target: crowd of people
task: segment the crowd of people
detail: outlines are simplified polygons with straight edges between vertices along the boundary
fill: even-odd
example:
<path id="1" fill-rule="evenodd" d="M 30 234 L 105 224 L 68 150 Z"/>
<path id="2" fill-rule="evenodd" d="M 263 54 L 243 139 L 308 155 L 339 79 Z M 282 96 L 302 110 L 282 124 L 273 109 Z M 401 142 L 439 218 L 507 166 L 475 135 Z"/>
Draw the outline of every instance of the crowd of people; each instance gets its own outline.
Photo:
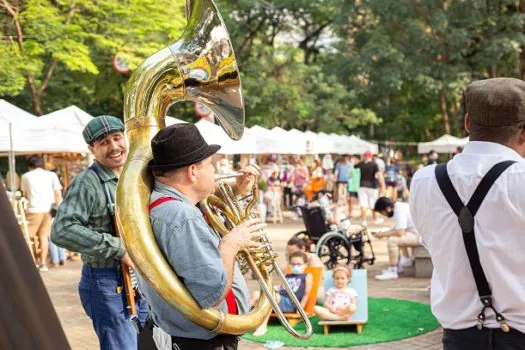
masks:
<path id="1" fill-rule="evenodd" d="M 410 264 L 405 248 L 421 244 L 428 249 L 434 265 L 431 293 L 432 310 L 444 329 L 443 344 L 445 349 L 525 349 L 525 328 L 522 268 L 524 261 L 524 197 L 519 190 L 525 171 L 525 82 L 516 79 L 497 78 L 471 83 L 464 95 L 465 127 L 470 133 L 470 141 L 460 153 L 446 164 L 435 165 L 437 158 L 433 153 L 428 158 L 429 166 L 423 168 L 411 179 L 402 167 L 400 158 L 384 160 L 371 153 L 341 157 L 334 163 L 329 156 L 306 163 L 303 158 L 281 159 L 272 156 L 263 164 L 260 187 L 262 203 L 270 209 L 280 205 L 293 209 L 298 205 L 317 205 L 324 208 L 327 220 L 337 224 L 340 219 L 335 207 L 345 207 L 346 214 L 351 216 L 353 203 L 359 203 L 361 225 L 368 225 L 368 212 L 372 210 L 372 219 L 378 223 L 379 215 L 393 219 L 394 225 L 389 230 L 374 233 L 375 237 L 388 239 L 389 267 L 377 278 L 381 280 L 397 278 L 397 264 Z M 91 319 L 102 349 L 137 349 L 137 331 L 130 322 L 120 262 L 134 269 L 134 263 L 121 239 L 115 233 L 112 203 L 128 152 L 123 123 L 115 117 L 102 116 L 93 119 L 82 133 L 97 161 L 73 179 L 62 199 L 62 187 L 54 173 L 44 170 L 42 157 L 34 156 L 28 159 L 29 171 L 21 178 L 21 188 L 28 201 L 29 235 L 38 239 L 41 251 L 37 265 L 42 272 L 47 270 L 47 251 L 53 251 L 53 244 L 82 254 L 83 267 L 79 287 L 79 296 L 86 314 Z M 215 307 L 227 314 L 246 314 L 260 295 L 250 295 L 235 258 L 239 251 L 262 246 L 258 239 L 265 224 L 256 219 L 248 220 L 234 228 L 220 241 L 197 204 L 215 190 L 213 156 L 221 146 L 207 144 L 193 124 L 176 124 L 163 129 L 152 139 L 153 160 L 147 165 L 154 179 L 149 210 L 154 236 L 167 262 L 177 273 L 192 296 L 202 308 Z M 188 315 L 167 303 L 139 272 L 136 306 L 140 325 L 153 328 L 153 344 L 167 338 L 169 349 L 237 349 L 238 336 L 213 331 L 191 321 Z M 335 266 L 332 272 L 335 287 L 319 293 L 323 302 L 314 311 L 322 320 L 348 320 L 356 310 L 357 292 L 348 286 L 353 274 L 348 266 Z M 324 266 L 301 239 L 294 237 L 287 244 L 289 271 L 286 277 L 303 307 L 312 290 L 312 278 L 306 270 L 307 266 Z M 242 197 L 253 188 L 259 177 L 259 167 L 249 166 L 238 169 L 242 173 L 233 192 Z M 279 293 L 279 302 L 285 311 L 294 311 L 287 295 Z M 60 265 L 65 259 L 64 253 L 52 253 L 52 263 Z M 410 186 L 410 204 L 398 201 L 406 198 Z M 264 323 L 256 332 L 261 336 L 267 327 Z"/>

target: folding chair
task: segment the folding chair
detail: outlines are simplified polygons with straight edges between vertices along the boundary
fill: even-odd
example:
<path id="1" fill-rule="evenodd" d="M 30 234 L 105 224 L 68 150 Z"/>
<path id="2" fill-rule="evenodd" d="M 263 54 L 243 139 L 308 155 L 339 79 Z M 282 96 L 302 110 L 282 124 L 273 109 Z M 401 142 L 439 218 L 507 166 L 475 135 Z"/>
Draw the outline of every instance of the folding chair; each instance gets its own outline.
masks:
<path id="1" fill-rule="evenodd" d="M 312 289 L 309 296 L 307 303 L 304 309 L 306 314 L 310 317 L 314 316 L 313 309 L 316 303 L 318 291 L 321 284 L 321 279 L 323 271 L 323 267 L 308 267 L 305 269 L 305 273 L 310 273 L 313 278 L 313 282 Z M 296 313 L 284 313 L 284 315 L 290 324 L 290 325 L 294 326 L 299 323 L 302 319 L 299 313 L 295 312 Z M 273 311 L 269 318 L 278 318 L 277 314 Z M 288 266 L 285 271 L 285 274 L 291 273 L 290 267 Z"/>

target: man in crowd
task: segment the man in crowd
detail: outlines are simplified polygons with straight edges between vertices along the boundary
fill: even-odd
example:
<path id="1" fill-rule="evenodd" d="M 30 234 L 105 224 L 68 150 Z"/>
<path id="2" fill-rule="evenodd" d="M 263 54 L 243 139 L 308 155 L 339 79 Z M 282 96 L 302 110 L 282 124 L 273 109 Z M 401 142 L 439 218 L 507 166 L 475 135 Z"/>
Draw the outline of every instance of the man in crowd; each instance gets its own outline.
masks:
<path id="1" fill-rule="evenodd" d="M 372 151 L 366 151 L 363 155 L 363 160 L 354 166 L 360 170 L 360 185 L 358 193 L 359 200 L 359 204 L 361 208 L 361 222 L 363 226 L 368 226 L 367 217 L 367 211 L 372 209 L 372 216 L 375 223 L 381 222 L 377 219 L 375 211 L 373 211 L 375 204 L 379 196 L 379 188 L 384 190 L 384 179 L 382 173 L 381 173 L 377 164 L 372 158 Z"/>
<path id="2" fill-rule="evenodd" d="M 397 268 L 398 262 L 401 267 L 411 266 L 413 262 L 408 253 L 408 247 L 418 247 L 420 243 L 420 238 L 413 223 L 408 203 L 399 202 L 395 202 L 386 197 L 381 197 L 375 203 L 374 211 L 386 217 L 394 219 L 395 224 L 391 230 L 384 232 L 379 232 L 372 234 L 377 238 L 388 238 L 388 244 L 387 242 L 389 261 L 389 268 L 381 274 L 375 277 L 379 280 L 389 280 L 398 278 Z M 400 249 L 403 254 L 399 257 Z"/>
<path id="3" fill-rule="evenodd" d="M 335 175 L 337 183 L 337 193 L 336 202 L 338 203 L 347 201 L 347 189 L 350 172 L 352 168 L 352 164 L 348 161 L 346 156 L 343 156 L 338 162 L 335 169 Z"/>
<path id="4" fill-rule="evenodd" d="M 57 176 L 54 172 L 44 170 L 44 161 L 42 157 L 35 155 L 28 158 L 28 165 L 29 171 L 22 176 L 21 183 L 21 189 L 24 195 L 28 200 L 27 216 L 28 222 L 28 228 L 30 237 L 38 237 L 40 249 L 40 271 L 48 271 L 47 263 L 49 247 L 49 237 L 51 230 L 52 219 L 51 210 L 53 204 L 59 205 L 62 199 L 61 191 L 62 187 Z"/>
<path id="5" fill-rule="evenodd" d="M 525 178 L 525 81 L 509 78 L 495 78 L 470 83 L 465 92 L 465 127 L 470 135 L 470 141 L 461 152 L 446 164 L 426 167 L 418 171 L 412 180 L 410 206 L 414 223 L 430 253 L 434 267 L 431 292 L 432 311 L 444 329 L 443 342 L 444 350 L 469 349 L 525 349 L 525 283 L 523 269 L 525 265 L 525 197 L 522 190 Z"/>
<path id="6" fill-rule="evenodd" d="M 249 220 L 233 229 L 220 240 L 215 232 L 209 227 L 203 214 L 196 205 L 215 191 L 215 187 L 212 157 L 219 149 L 219 145 L 208 145 L 194 124 L 175 124 L 159 131 L 151 142 L 153 159 L 150 165 L 155 181 L 150 200 L 150 218 L 154 234 L 161 250 L 183 283 L 202 308 L 216 307 L 227 313 L 234 314 L 243 314 L 249 311 L 249 293 L 244 279 L 236 262 L 236 256 L 239 250 L 260 245 L 254 240 L 265 225 L 254 219 Z M 140 289 L 150 304 L 154 322 L 171 337 L 172 348 L 177 350 L 196 349 L 237 349 L 238 336 L 216 333 L 191 322 L 167 303 L 139 276 Z M 245 193 L 250 189 L 259 174 L 253 166 L 239 170 L 246 174 L 237 181 L 236 193 Z"/>
<path id="7" fill-rule="evenodd" d="M 121 260 L 131 267 L 134 267 L 121 239 L 116 236 L 110 207 L 114 202 L 118 178 L 122 171 L 128 152 L 128 147 L 124 132 L 124 124 L 118 119 L 111 116 L 101 116 L 93 119 L 87 124 L 83 132 L 83 137 L 96 160 L 93 165 L 76 176 L 67 189 L 64 200 L 58 210 L 53 226 L 51 238 L 54 243 L 71 251 L 82 253 L 83 268 L 79 288 L 80 299 L 86 313 L 91 319 L 102 349 L 129 350 L 137 350 L 137 333 L 129 318 L 121 271 L 119 265 Z M 144 300 L 139 298 L 137 302 L 137 312 L 140 320 L 143 324 L 147 316 L 147 306 Z"/>

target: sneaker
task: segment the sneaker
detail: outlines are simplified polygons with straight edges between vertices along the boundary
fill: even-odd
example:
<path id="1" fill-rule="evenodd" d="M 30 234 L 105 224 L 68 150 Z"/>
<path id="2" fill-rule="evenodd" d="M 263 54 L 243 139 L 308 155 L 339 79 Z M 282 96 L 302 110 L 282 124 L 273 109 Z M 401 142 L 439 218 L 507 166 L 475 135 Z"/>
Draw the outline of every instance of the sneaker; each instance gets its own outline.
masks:
<path id="1" fill-rule="evenodd" d="M 39 267 L 39 271 L 43 272 L 47 272 L 48 271 L 48 267 L 45 265 L 43 265 Z"/>
<path id="2" fill-rule="evenodd" d="M 379 275 L 375 276 L 376 279 L 381 281 L 388 280 L 398 279 L 398 275 L 395 269 L 396 268 L 389 268 L 388 270 Z"/>
<path id="3" fill-rule="evenodd" d="M 399 262 L 399 266 L 404 267 L 409 267 L 413 266 L 414 262 L 414 260 L 408 257 L 401 256 Z"/>

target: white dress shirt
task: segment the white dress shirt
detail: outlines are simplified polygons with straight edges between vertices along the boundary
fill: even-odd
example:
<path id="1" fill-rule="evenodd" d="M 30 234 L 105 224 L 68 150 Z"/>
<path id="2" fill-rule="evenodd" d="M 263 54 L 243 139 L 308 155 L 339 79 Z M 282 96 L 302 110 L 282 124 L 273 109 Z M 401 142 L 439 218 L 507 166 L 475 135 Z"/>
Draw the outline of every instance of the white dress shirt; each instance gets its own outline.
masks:
<path id="1" fill-rule="evenodd" d="M 496 143 L 471 141 L 467 144 L 461 154 L 455 156 L 448 164 L 447 169 L 453 185 L 464 204 L 468 202 L 482 178 L 496 163 L 507 160 L 513 160 L 517 162 L 508 168 L 497 180 L 488 193 L 475 216 L 475 232 L 480 261 L 492 291 L 494 306 L 506 319 L 510 327 L 525 334 L 525 160 L 512 149 Z M 414 224 L 431 256 L 434 267 L 431 288 L 431 301 L 433 313 L 444 328 L 453 329 L 463 329 L 475 326 L 482 307 L 471 270 L 457 217 L 452 210 L 438 186 L 434 171 L 435 164 L 419 170 L 412 179 L 410 205 Z M 485 326 L 491 328 L 500 328 L 492 311 L 487 309 Z"/>

